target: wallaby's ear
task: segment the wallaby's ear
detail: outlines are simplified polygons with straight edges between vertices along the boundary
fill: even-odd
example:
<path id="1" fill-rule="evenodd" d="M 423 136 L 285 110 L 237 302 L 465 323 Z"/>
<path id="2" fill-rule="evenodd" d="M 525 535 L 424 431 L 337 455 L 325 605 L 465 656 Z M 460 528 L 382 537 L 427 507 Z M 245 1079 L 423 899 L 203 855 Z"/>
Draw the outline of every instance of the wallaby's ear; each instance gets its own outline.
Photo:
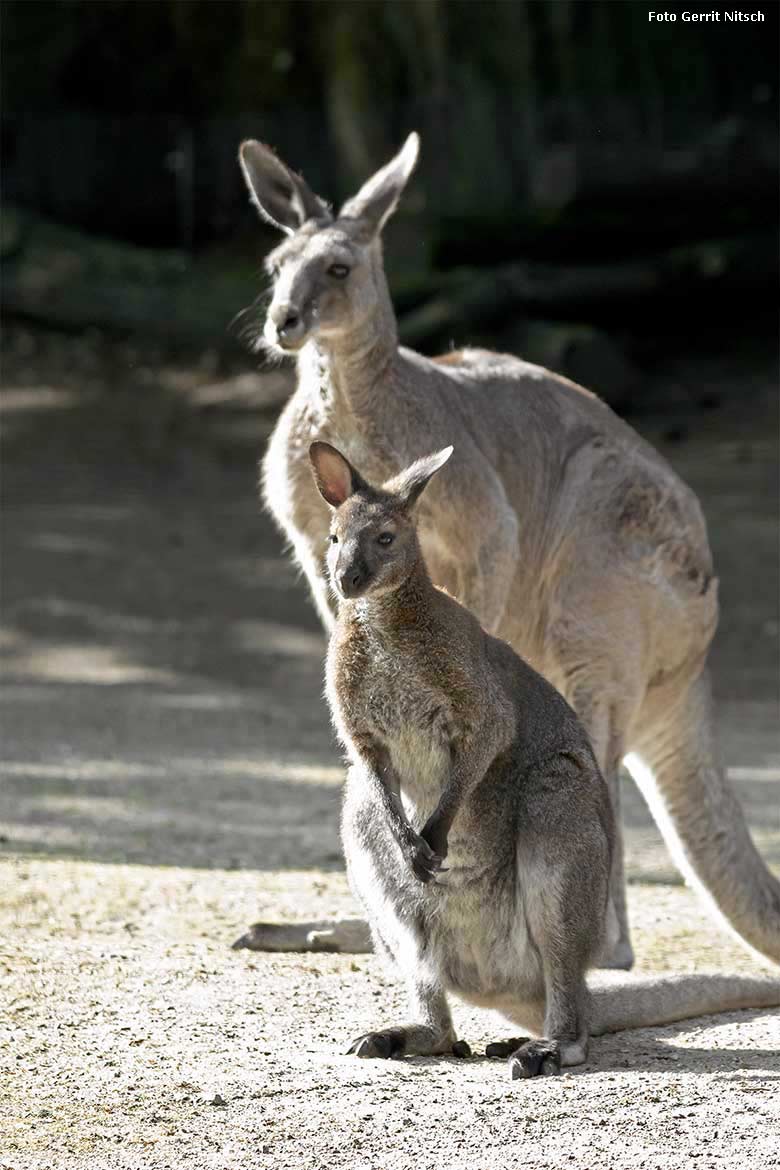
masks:
<path id="1" fill-rule="evenodd" d="M 400 497 L 404 504 L 409 508 L 413 507 L 434 474 L 446 464 L 453 452 L 453 446 L 448 446 L 440 451 L 420 459 L 405 469 L 392 479 L 382 486 L 384 490 Z"/>
<path id="2" fill-rule="evenodd" d="M 304 180 L 286 167 L 270 148 L 254 140 L 242 142 L 239 153 L 239 161 L 252 201 L 266 221 L 288 234 L 293 234 L 308 218 L 330 218 L 330 212 L 326 204 L 312 192 Z"/>
<path id="3" fill-rule="evenodd" d="M 359 474 L 336 448 L 323 441 L 316 441 L 308 448 L 316 484 L 321 495 L 331 507 L 338 508 L 354 493 L 368 486 Z"/>
<path id="4" fill-rule="evenodd" d="M 394 210 L 417 161 L 420 140 L 417 132 L 412 132 L 399 152 L 389 163 L 377 172 L 363 185 L 358 193 L 344 204 L 338 216 L 361 221 L 365 228 L 366 237 L 370 239 L 380 231 Z"/>

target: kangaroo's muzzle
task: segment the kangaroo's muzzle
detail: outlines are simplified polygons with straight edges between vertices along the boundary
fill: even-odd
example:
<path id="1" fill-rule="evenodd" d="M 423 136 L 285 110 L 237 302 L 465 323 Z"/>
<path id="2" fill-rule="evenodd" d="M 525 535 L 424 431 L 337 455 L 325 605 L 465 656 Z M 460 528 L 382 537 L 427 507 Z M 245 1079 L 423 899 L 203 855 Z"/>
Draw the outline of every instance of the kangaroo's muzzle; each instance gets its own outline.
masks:
<path id="1" fill-rule="evenodd" d="M 292 304 L 285 302 L 271 307 L 268 314 L 266 329 L 270 341 L 284 349 L 297 349 L 308 334 L 308 329 L 304 313 Z"/>

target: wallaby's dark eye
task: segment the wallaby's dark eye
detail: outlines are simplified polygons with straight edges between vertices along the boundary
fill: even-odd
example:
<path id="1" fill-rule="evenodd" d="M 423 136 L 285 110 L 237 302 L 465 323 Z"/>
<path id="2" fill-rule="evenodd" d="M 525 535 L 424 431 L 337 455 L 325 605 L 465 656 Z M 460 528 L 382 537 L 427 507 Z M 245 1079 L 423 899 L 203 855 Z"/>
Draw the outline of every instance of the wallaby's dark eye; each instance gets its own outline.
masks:
<path id="1" fill-rule="evenodd" d="M 334 534 L 330 534 L 329 537 L 329 543 L 334 544 L 338 543 L 338 537 Z"/>
<path id="2" fill-rule="evenodd" d="M 385 546 L 390 545 L 393 541 L 394 537 L 393 533 L 385 532 L 380 534 L 377 538 L 377 542 L 381 545 Z"/>
<path id="3" fill-rule="evenodd" d="M 350 270 L 348 266 L 343 264 L 333 264 L 327 269 L 327 274 L 337 279 L 345 279 L 348 275 Z"/>

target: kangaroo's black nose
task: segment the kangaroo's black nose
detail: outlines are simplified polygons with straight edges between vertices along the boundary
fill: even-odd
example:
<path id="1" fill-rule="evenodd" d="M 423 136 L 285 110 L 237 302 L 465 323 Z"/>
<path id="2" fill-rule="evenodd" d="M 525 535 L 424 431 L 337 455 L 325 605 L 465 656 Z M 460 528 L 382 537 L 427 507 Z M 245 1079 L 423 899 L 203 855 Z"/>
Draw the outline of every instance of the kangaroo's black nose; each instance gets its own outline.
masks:
<path id="1" fill-rule="evenodd" d="M 295 304 L 288 302 L 282 302 L 271 306 L 269 313 L 269 321 L 273 327 L 272 341 L 281 343 L 283 348 L 290 348 L 302 340 L 306 333 L 306 323 L 304 314 Z"/>

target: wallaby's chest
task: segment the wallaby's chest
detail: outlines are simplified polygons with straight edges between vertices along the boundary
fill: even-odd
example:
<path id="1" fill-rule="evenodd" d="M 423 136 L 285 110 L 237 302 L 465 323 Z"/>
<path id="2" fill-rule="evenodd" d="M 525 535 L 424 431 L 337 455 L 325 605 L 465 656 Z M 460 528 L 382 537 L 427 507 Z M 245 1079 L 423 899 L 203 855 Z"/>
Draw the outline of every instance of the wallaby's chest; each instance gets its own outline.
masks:
<path id="1" fill-rule="evenodd" d="M 341 697 L 346 710 L 348 726 L 369 733 L 387 749 L 394 769 L 401 782 L 403 796 L 412 815 L 430 812 L 435 804 L 449 765 L 450 744 L 456 730 L 451 704 L 442 688 L 438 688 L 429 671 L 416 669 L 414 661 L 384 647 L 372 639 L 362 645 Z"/>
<path id="2" fill-rule="evenodd" d="M 451 721 L 450 705 L 445 694 L 428 679 L 397 659 L 378 652 L 369 660 L 364 684 L 357 702 L 362 714 L 371 724 L 376 731 L 393 740 L 405 737 L 419 741 L 439 741 L 448 731 Z"/>

